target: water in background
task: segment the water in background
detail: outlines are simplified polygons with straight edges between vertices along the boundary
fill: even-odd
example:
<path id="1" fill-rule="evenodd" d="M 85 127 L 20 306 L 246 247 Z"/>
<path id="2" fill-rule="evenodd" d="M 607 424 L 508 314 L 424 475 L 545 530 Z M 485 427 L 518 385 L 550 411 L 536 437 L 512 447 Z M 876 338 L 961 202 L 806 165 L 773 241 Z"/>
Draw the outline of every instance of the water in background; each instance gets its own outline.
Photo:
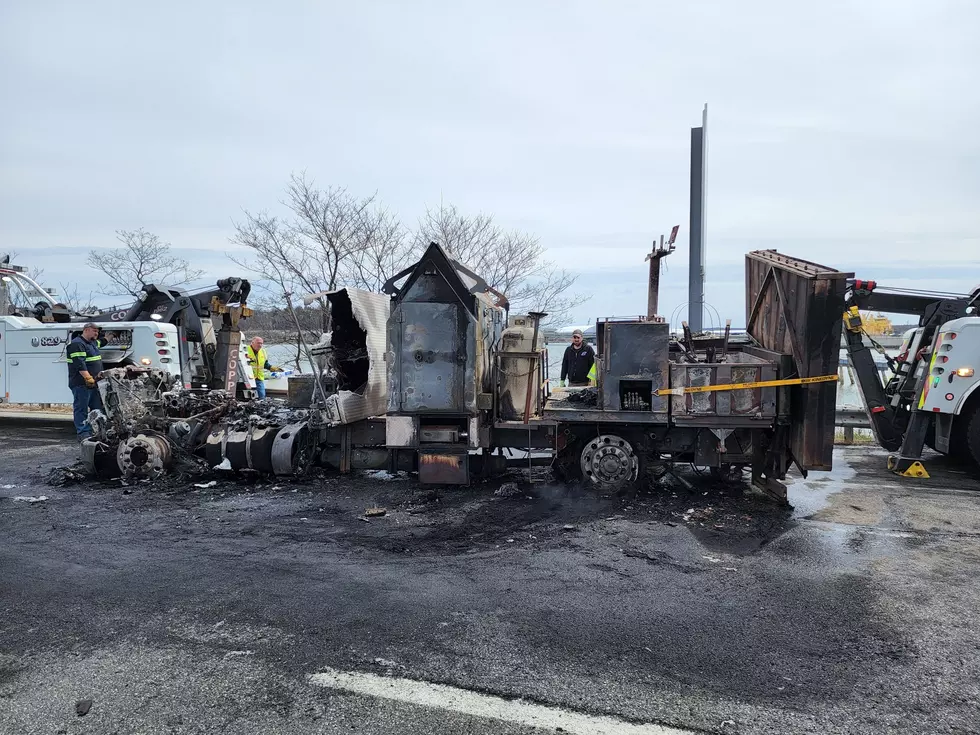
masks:
<path id="1" fill-rule="evenodd" d="M 858 389 L 847 368 L 841 367 L 839 372 L 843 377 L 843 381 L 838 384 L 837 407 L 858 407 L 862 405 Z M 296 355 L 296 346 L 286 345 L 265 345 L 269 361 L 273 364 L 291 368 Z M 561 362 L 565 349 L 569 343 L 561 342 L 553 342 L 548 344 L 549 376 L 556 384 L 560 377 Z M 300 364 L 302 372 L 308 373 L 312 370 L 308 361 L 302 360 Z M 842 349 L 841 356 L 845 354 Z"/>

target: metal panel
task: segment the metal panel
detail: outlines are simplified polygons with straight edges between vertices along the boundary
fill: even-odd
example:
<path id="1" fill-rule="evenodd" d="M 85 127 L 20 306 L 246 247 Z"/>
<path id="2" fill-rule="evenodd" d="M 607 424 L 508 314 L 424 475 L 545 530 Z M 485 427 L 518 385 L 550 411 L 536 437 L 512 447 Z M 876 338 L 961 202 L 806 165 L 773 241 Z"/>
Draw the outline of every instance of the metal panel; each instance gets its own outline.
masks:
<path id="1" fill-rule="evenodd" d="M 690 232 L 688 321 L 693 333 L 701 332 L 703 323 L 705 262 L 704 249 L 705 203 L 704 201 L 705 183 L 707 120 L 707 104 L 702 113 L 702 127 L 691 128 L 690 207 Z"/>
<path id="2" fill-rule="evenodd" d="M 401 410 L 407 412 L 438 411 L 463 411 L 464 385 L 466 378 L 466 353 L 462 350 L 465 338 L 460 329 L 459 308 L 456 304 L 406 302 L 401 305 L 402 317 L 401 360 Z"/>
<path id="3" fill-rule="evenodd" d="M 410 447 L 415 445 L 417 441 L 416 420 L 413 416 L 387 416 L 385 420 L 386 438 L 386 445 L 390 447 Z"/>
<path id="4" fill-rule="evenodd" d="M 610 322 L 604 323 L 603 336 L 603 359 L 598 366 L 601 370 L 600 391 L 600 407 L 607 411 L 623 411 L 626 407 L 622 398 L 621 384 L 627 382 L 640 385 L 651 393 L 668 386 L 669 378 L 668 351 L 669 347 L 669 326 L 663 323 L 647 322 Z M 651 413 L 667 414 L 668 402 L 666 398 L 650 395 Z"/>
<path id="5" fill-rule="evenodd" d="M 323 413 L 325 419 L 332 425 L 352 424 L 367 418 L 384 415 L 387 408 L 388 390 L 385 358 L 390 299 L 382 295 L 345 287 L 336 291 L 313 294 L 307 299 L 326 296 L 330 307 L 332 322 L 330 342 L 312 346 L 314 355 L 325 354 L 335 369 L 340 368 L 338 376 L 338 391 L 327 397 Z"/>
<path id="6" fill-rule="evenodd" d="M 813 377 L 836 373 L 838 369 L 841 332 L 846 280 L 854 275 L 808 261 L 783 255 L 773 250 L 749 252 L 746 256 L 746 296 L 747 332 L 765 349 L 791 355 L 797 377 Z M 804 469 L 832 469 L 832 460 L 837 382 L 829 382 L 808 386 L 793 387 L 789 392 L 791 407 L 790 447 L 795 458 Z"/>

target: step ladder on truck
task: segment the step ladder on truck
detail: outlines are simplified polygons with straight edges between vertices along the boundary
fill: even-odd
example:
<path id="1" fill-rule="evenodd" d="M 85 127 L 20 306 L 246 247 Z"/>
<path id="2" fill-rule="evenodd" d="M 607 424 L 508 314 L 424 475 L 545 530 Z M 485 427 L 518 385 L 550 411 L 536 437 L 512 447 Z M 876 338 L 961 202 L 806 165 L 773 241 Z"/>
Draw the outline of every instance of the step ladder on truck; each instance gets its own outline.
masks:
<path id="1" fill-rule="evenodd" d="M 846 348 L 875 438 L 889 452 L 888 469 L 903 476 L 927 478 L 928 473 L 923 463 L 923 451 L 926 446 L 969 464 L 980 474 L 980 285 L 967 296 L 881 287 L 875 281 L 849 280 L 845 298 L 844 331 Z M 865 338 L 861 310 L 918 316 L 918 326 L 905 332 L 898 357 L 885 356 L 894 375 L 883 383 Z"/>

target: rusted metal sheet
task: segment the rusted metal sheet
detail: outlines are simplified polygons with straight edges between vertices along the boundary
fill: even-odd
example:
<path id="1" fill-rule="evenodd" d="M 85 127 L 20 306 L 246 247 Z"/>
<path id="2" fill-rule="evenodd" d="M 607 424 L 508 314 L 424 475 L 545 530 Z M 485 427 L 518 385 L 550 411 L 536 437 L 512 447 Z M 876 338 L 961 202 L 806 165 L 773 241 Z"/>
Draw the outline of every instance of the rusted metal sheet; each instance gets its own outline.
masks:
<path id="1" fill-rule="evenodd" d="M 428 411 L 465 411 L 463 400 L 466 362 L 462 342 L 466 336 L 466 321 L 460 322 L 460 307 L 455 304 L 433 303 L 406 303 L 400 305 L 402 324 L 399 362 L 401 369 L 402 392 L 400 410 L 409 413 Z"/>
<path id="2" fill-rule="evenodd" d="M 763 348 L 791 356 L 795 375 L 780 375 L 779 378 L 812 377 L 837 373 L 846 281 L 854 275 L 808 261 L 781 254 L 774 250 L 751 251 L 746 256 L 746 330 Z M 790 393 L 790 447 L 797 462 L 805 469 L 832 469 L 832 460 L 837 382 L 791 388 Z"/>
<path id="3" fill-rule="evenodd" d="M 429 452 L 419 452 L 419 483 L 424 484 L 444 484 L 465 485 L 469 484 L 469 476 L 468 455 L 464 454 Z"/>

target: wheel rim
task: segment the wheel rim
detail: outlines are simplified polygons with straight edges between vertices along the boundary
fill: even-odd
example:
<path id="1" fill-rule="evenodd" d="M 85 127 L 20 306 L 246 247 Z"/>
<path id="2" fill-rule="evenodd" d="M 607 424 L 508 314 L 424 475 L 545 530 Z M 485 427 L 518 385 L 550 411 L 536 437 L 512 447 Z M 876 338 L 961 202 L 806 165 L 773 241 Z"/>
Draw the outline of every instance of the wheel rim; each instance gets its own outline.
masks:
<path id="1" fill-rule="evenodd" d="M 638 472 L 638 460 L 629 442 L 617 435 L 601 435 L 587 442 L 582 451 L 580 463 L 584 477 L 594 485 L 603 489 L 613 489 L 621 487 L 636 480 Z"/>

